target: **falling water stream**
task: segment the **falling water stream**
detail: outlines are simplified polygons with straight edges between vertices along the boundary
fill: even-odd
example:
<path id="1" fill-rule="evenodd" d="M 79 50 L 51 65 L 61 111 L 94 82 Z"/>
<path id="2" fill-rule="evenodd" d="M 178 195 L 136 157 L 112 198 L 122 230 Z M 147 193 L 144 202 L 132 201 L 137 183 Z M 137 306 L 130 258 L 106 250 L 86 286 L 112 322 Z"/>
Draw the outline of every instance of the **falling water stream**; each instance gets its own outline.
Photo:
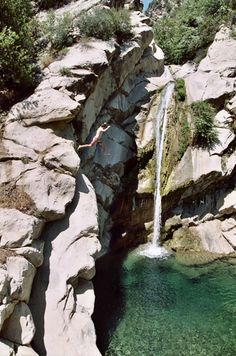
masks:
<path id="1" fill-rule="evenodd" d="M 168 255 L 167 251 L 159 245 L 160 236 L 161 220 L 161 167 L 165 134 L 167 123 L 167 112 L 170 100 L 173 93 L 174 87 L 174 82 L 168 82 L 162 92 L 160 104 L 157 111 L 156 120 L 156 186 L 155 193 L 154 216 L 154 222 L 153 237 L 151 242 L 141 247 L 140 254 L 146 256 L 150 258 L 160 258 L 164 257 Z"/>

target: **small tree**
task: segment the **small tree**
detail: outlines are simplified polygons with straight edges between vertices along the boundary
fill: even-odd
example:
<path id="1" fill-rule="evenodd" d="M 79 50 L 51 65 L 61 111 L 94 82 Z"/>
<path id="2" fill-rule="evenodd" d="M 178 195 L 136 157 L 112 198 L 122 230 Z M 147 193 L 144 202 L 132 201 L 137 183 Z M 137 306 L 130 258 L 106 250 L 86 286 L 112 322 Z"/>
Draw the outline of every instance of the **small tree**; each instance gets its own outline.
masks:
<path id="1" fill-rule="evenodd" d="M 154 24 L 154 36 L 159 46 L 163 49 L 167 63 L 174 63 L 179 64 L 195 57 L 197 50 L 207 47 L 212 41 L 221 24 L 224 23 L 230 24 L 235 15 L 235 8 L 234 1 L 226 0 L 187 0 L 182 2 L 180 6 L 175 9 Z"/>
<path id="2" fill-rule="evenodd" d="M 63 48 L 72 45 L 73 41 L 73 39 L 71 35 L 73 28 L 73 20 L 72 16 L 68 13 L 66 13 L 61 17 L 56 17 L 54 10 L 50 10 L 48 14 L 47 18 L 42 24 L 42 31 L 43 35 L 47 40 L 50 44 L 51 48 L 51 50 L 57 52 Z"/>
<path id="3" fill-rule="evenodd" d="M 0 10 L 1 14 L 0 21 L 0 78 L 1 76 L 0 88 L 24 87 L 28 87 L 32 85 L 33 77 L 33 71 L 35 58 L 35 54 L 33 36 L 33 31 L 34 27 L 32 19 L 33 17 L 33 9 L 30 0 L 1 0 L 0 5 Z"/>
<path id="4" fill-rule="evenodd" d="M 218 135 L 213 123 L 214 114 L 215 114 L 213 107 L 209 103 L 200 101 L 192 104 L 191 106 L 194 123 L 193 144 L 205 148 L 213 148 L 218 142 Z"/>
<path id="5" fill-rule="evenodd" d="M 175 82 L 175 90 L 176 100 L 179 101 L 185 101 L 186 93 L 185 87 L 185 83 L 183 79 L 177 79 Z"/>
<path id="6" fill-rule="evenodd" d="M 120 9 L 118 10 L 114 9 L 110 9 L 98 8 L 92 13 L 88 13 L 80 17 L 77 24 L 79 28 L 81 35 L 85 37 L 93 37 L 105 40 L 108 40 L 113 37 L 121 42 L 128 37 L 130 37 L 132 28 L 130 20 L 130 15 L 128 11 L 124 9 Z"/>

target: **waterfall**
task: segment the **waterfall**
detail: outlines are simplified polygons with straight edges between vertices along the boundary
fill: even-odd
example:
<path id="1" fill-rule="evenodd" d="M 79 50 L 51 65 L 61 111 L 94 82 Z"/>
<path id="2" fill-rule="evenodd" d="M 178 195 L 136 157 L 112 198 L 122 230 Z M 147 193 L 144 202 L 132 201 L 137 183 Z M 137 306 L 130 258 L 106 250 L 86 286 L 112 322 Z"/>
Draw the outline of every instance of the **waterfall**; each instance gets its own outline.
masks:
<path id="1" fill-rule="evenodd" d="M 165 134 L 167 122 L 167 112 L 169 104 L 174 88 L 174 83 L 170 81 L 166 85 L 162 92 L 161 97 L 160 104 L 157 111 L 156 120 L 156 188 L 155 193 L 154 216 L 154 220 L 153 237 L 151 243 L 146 244 L 145 249 L 141 250 L 140 254 L 152 258 L 159 258 L 167 256 L 168 252 L 164 248 L 159 245 L 160 234 L 161 224 L 161 189 L 160 185 L 161 175 L 161 166 Z"/>
<path id="2" fill-rule="evenodd" d="M 156 183 L 155 198 L 154 221 L 154 228 L 152 244 L 154 245 L 158 245 L 160 236 L 161 220 L 161 188 L 160 184 L 161 176 L 161 166 L 163 150 L 164 141 L 167 122 L 167 111 L 174 87 L 174 82 L 169 82 L 165 87 L 162 94 L 160 104 L 157 112 L 156 123 Z"/>

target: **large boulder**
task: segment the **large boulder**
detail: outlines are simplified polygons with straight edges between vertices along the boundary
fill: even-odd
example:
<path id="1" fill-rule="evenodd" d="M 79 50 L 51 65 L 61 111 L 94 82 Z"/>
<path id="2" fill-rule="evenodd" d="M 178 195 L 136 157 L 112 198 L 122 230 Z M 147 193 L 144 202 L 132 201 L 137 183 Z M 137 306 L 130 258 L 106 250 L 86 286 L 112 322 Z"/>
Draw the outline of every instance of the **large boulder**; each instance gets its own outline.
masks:
<path id="1" fill-rule="evenodd" d="M 183 70 L 181 77 L 185 79 L 187 98 L 189 104 L 195 101 L 208 100 L 216 101 L 233 94 L 235 89 L 234 86 L 235 83 L 234 74 L 236 63 L 235 55 L 236 49 L 236 40 L 231 35 L 231 30 L 222 25 L 220 30 L 216 35 L 214 41 L 208 50 L 207 55 L 200 63 L 197 70 L 192 73 L 190 72 L 187 76 Z M 180 78 L 180 71 L 178 75 Z"/>
<path id="2" fill-rule="evenodd" d="M 37 239 L 41 234 L 44 223 L 43 221 L 35 217 L 25 214 L 24 214 L 19 211 L 15 209 L 0 209 L 0 237 L 1 235 L 0 246 L 3 247 L 20 247 L 28 245 L 35 239 Z"/>
<path id="3" fill-rule="evenodd" d="M 79 43 L 69 49 L 68 53 L 66 55 L 63 59 L 56 61 L 49 65 L 48 70 L 46 70 L 47 75 L 52 74 L 60 74 L 61 68 L 67 68 L 72 70 L 72 73 L 76 73 L 75 70 L 78 69 L 89 69 L 95 71 L 101 68 L 107 67 L 109 58 L 108 54 L 113 55 L 116 51 L 115 42 L 113 41 L 106 42 L 101 40 L 95 39 L 91 39 L 88 44 Z"/>
<path id="4" fill-rule="evenodd" d="M 36 126 L 26 127 L 19 122 L 9 122 L 7 121 L 3 135 L 6 140 L 8 140 L 8 145 L 6 149 L 11 152 L 14 148 L 12 142 L 19 145 L 24 149 L 28 148 L 28 149 L 33 151 L 32 154 L 38 154 L 49 153 L 50 149 L 56 146 L 68 144 L 68 146 L 71 150 L 71 155 L 73 146 L 72 142 L 56 135 L 54 131 L 59 124 L 54 125 L 54 130 L 50 128 L 43 128 Z"/>
<path id="5" fill-rule="evenodd" d="M 8 116 L 8 122 L 17 121 L 23 121 L 24 125 L 29 126 L 35 124 L 45 124 L 50 122 L 63 121 L 71 121 L 75 116 L 79 109 L 80 104 L 70 98 L 65 94 L 59 91 L 52 89 L 48 89 L 46 90 L 38 91 L 23 101 L 15 105 L 11 110 Z"/>
<path id="6" fill-rule="evenodd" d="M 207 56 L 200 62 L 199 66 L 199 70 L 206 72 L 212 71 L 220 73 L 228 77 L 234 76 L 235 70 L 235 62 L 236 40 L 232 36 L 232 30 L 224 26 L 221 26 L 221 28 L 215 36 L 214 42 L 208 49 Z"/>
<path id="7" fill-rule="evenodd" d="M 15 254 L 20 255 L 24 257 L 32 264 L 36 267 L 39 267 L 43 262 L 43 255 L 44 241 L 40 240 L 32 241 L 32 242 L 30 246 L 20 247 L 12 249 L 15 253 Z"/>
<path id="8" fill-rule="evenodd" d="M 19 345 L 17 351 L 16 356 L 39 356 L 31 347 L 27 346 L 23 346 Z"/>
<path id="9" fill-rule="evenodd" d="M 55 171 L 49 170 L 42 166 L 39 166 L 34 169 L 27 171 L 18 179 L 17 183 L 17 187 L 20 187 L 25 192 L 29 195 L 35 204 L 37 211 L 47 220 L 54 220 L 63 217 L 65 213 L 65 208 L 71 201 L 74 195 L 75 189 L 75 179 L 67 174 L 62 174 Z"/>
<path id="10" fill-rule="evenodd" d="M 6 264 L 6 268 L 10 282 L 9 289 L 9 296 L 10 300 L 19 300 L 28 303 L 31 291 L 32 285 L 36 270 L 34 266 L 31 263 L 21 256 L 12 256 L 7 258 Z"/>
<path id="11" fill-rule="evenodd" d="M 167 185 L 164 192 L 165 195 L 172 191 L 182 188 L 186 188 L 183 196 L 191 195 L 193 192 L 192 184 L 196 184 L 200 181 L 202 182 L 196 186 L 195 193 L 198 191 L 202 191 L 212 184 L 217 177 L 221 177 L 223 173 L 221 165 L 221 158 L 216 155 L 210 155 L 208 151 L 196 148 L 189 147 L 185 153 L 181 161 L 177 165 L 172 172 L 168 180 Z"/>
<path id="12" fill-rule="evenodd" d="M 15 356 L 14 345 L 15 344 L 7 340 L 0 338 L 0 354 L 3 356 Z"/>
<path id="13" fill-rule="evenodd" d="M 220 99 L 226 95 L 231 95 L 234 91 L 234 84 L 235 80 L 232 78 L 225 77 L 220 73 L 211 71 L 209 72 L 204 72 L 200 70 L 192 74 L 185 79 L 186 89 L 188 101 L 188 104 L 191 104 L 192 102 L 208 100 L 215 100 Z"/>
<path id="14" fill-rule="evenodd" d="M 233 216 L 228 219 L 225 219 L 225 220 L 221 222 L 221 227 L 222 233 L 225 239 L 229 242 L 232 247 L 236 250 L 236 221 L 235 216 Z"/>
<path id="15" fill-rule="evenodd" d="M 197 234 L 199 237 L 201 241 L 202 249 L 209 252 L 223 254 L 228 254 L 234 252 L 234 250 L 230 243 L 225 239 L 222 233 L 221 228 L 221 223 L 220 221 L 215 219 L 216 220 L 211 221 L 207 221 L 203 223 L 196 227 L 191 227 L 192 233 Z"/>
<path id="16" fill-rule="evenodd" d="M 29 307 L 25 303 L 21 302 L 16 305 L 14 310 L 10 317 L 4 322 L 3 328 L 1 332 L 1 336 L 9 340 L 18 344 L 25 345 L 29 345 L 32 340 L 35 333 L 35 328 L 31 313 Z"/>

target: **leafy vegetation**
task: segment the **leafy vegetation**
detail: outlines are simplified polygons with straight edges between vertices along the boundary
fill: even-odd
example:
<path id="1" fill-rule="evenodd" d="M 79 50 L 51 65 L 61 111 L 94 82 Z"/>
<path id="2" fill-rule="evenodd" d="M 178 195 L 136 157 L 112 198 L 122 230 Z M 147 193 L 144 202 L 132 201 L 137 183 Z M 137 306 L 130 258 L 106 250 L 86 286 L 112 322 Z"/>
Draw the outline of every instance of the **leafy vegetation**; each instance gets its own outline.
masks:
<path id="1" fill-rule="evenodd" d="M 213 119 L 215 113 L 213 107 L 209 103 L 205 102 L 200 102 L 200 101 L 192 104 L 191 106 L 194 124 L 193 144 L 205 148 L 210 148 L 214 147 L 214 145 L 218 143 L 218 139 L 217 132 L 213 124 Z"/>
<path id="2" fill-rule="evenodd" d="M 164 52 L 168 63 L 182 63 L 188 59 L 193 59 L 199 49 L 207 46 L 213 39 L 215 34 L 222 23 L 230 24 L 235 14 L 235 1 L 227 0 L 184 0 L 181 5 L 171 12 L 165 17 L 154 24 L 154 34 L 157 42 Z"/>
<path id="3" fill-rule="evenodd" d="M 36 55 L 34 47 L 34 33 L 33 10 L 30 0 L 1 0 L 0 5 L 0 13 L 1 11 L 0 23 L 0 90 L 19 87 L 30 87 L 33 82 Z"/>
<path id="4" fill-rule="evenodd" d="M 56 17 L 55 12 L 51 10 L 48 14 L 47 18 L 42 24 L 42 31 L 43 35 L 46 40 L 50 45 L 50 51 L 57 52 L 63 48 L 72 45 L 74 40 L 72 35 L 73 31 L 73 17 L 69 13 L 65 13 L 62 17 Z"/>
<path id="5" fill-rule="evenodd" d="M 176 99 L 177 101 L 181 101 L 181 102 L 185 101 L 186 93 L 185 87 L 185 83 L 183 79 L 177 79 L 175 83 L 175 93 Z"/>
<path id="6" fill-rule="evenodd" d="M 106 40 L 114 37 L 121 42 L 131 35 L 131 28 L 130 15 L 128 11 L 124 9 L 97 9 L 92 13 L 84 15 L 77 19 L 77 24 L 73 16 L 67 13 L 60 17 L 56 16 L 54 11 L 50 10 L 46 20 L 39 25 L 35 19 L 35 9 L 47 9 L 53 7 L 57 7 L 70 1 L 71 0 L 37 0 L 33 1 L 27 0 L 1 0 L 0 5 L 1 16 L 0 19 L 0 101 L 6 106 L 12 103 L 21 96 L 26 94 L 28 90 L 33 88 L 36 83 L 37 75 L 39 68 L 37 61 L 40 56 L 40 61 L 42 68 L 46 66 L 62 53 L 66 47 L 71 45 L 80 37 L 90 37 L 92 36 Z M 69 75 L 68 71 L 65 75 Z"/>
<path id="7" fill-rule="evenodd" d="M 61 17 L 57 17 L 54 11 L 50 10 L 46 19 L 42 24 L 41 32 L 44 44 L 42 45 L 49 47 L 49 52 L 43 60 L 44 63 L 50 62 L 49 54 L 53 57 L 56 55 L 60 54 L 61 50 L 73 44 L 78 37 L 94 37 L 107 40 L 113 37 L 121 41 L 131 33 L 131 25 L 129 16 L 129 12 L 123 9 L 119 10 L 113 9 L 101 9 L 95 9 L 94 13 L 87 13 L 81 16 L 76 21 L 70 13 L 66 13 Z"/>
<path id="8" fill-rule="evenodd" d="M 187 148 L 191 143 L 191 130 L 188 121 L 187 114 L 188 110 L 186 104 L 184 103 L 185 101 L 186 96 L 185 81 L 182 79 L 176 79 L 175 84 L 175 100 L 176 108 L 175 113 L 177 133 L 178 140 L 178 144 L 177 159 L 180 160 L 184 154 Z"/>
<path id="9" fill-rule="evenodd" d="M 113 37 L 117 39 L 120 42 L 127 38 L 131 36 L 131 32 L 132 28 L 130 20 L 130 16 L 129 12 L 125 9 L 121 9 L 117 10 L 113 8 L 109 9 L 104 9 L 98 8 L 92 13 L 88 13 L 80 17 L 77 24 L 79 28 L 81 35 L 85 37 L 93 37 L 105 40 L 108 40 Z"/>
<path id="10" fill-rule="evenodd" d="M 71 72 L 70 68 L 64 67 L 60 69 L 60 73 L 62 76 L 66 76 L 69 77 L 73 76 L 72 72 Z"/>

